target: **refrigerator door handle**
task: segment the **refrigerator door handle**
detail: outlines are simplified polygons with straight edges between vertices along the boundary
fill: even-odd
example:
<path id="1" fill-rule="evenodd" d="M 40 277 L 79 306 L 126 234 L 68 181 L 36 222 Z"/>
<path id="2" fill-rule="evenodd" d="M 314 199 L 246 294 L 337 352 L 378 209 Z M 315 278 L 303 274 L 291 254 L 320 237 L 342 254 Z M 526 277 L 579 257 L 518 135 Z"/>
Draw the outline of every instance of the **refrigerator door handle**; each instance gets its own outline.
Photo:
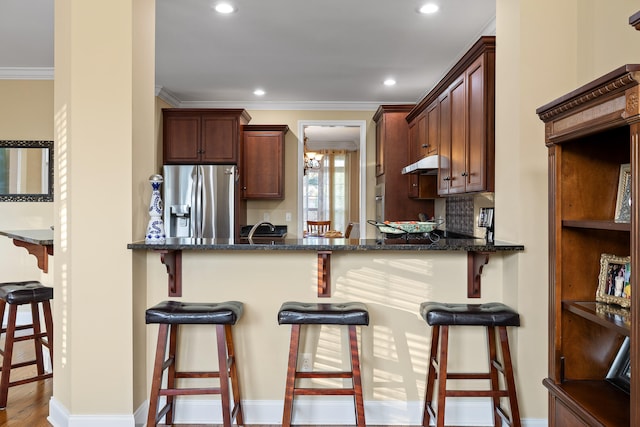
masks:
<path id="1" fill-rule="evenodd" d="M 199 164 L 195 166 L 196 172 L 194 190 L 194 195 L 195 213 L 195 217 L 193 223 L 193 230 L 192 237 L 197 238 L 202 238 L 202 172 L 202 168 Z"/>

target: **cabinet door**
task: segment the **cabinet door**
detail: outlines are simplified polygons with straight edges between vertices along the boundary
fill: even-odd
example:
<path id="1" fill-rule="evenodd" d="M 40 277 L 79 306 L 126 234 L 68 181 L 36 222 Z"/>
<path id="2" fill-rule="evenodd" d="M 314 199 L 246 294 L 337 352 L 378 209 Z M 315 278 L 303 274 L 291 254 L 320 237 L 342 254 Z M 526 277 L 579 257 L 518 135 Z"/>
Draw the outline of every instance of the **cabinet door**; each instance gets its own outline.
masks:
<path id="1" fill-rule="evenodd" d="M 427 108 L 426 115 L 426 138 L 425 156 L 429 156 L 438 154 L 438 150 L 440 129 L 440 104 L 438 100 L 436 100 Z"/>
<path id="2" fill-rule="evenodd" d="M 487 150 L 487 121 L 485 103 L 484 72 L 484 58 L 482 56 L 467 69 L 465 78 L 467 94 L 467 111 L 468 117 L 467 121 L 468 135 L 466 156 L 466 165 L 464 173 L 466 191 L 470 192 L 486 190 L 486 184 L 487 172 L 486 168 Z"/>
<path id="3" fill-rule="evenodd" d="M 438 153 L 439 151 L 438 186 L 438 194 L 445 195 L 449 193 L 451 177 L 451 127 L 451 101 L 449 92 L 445 92 L 439 97 L 440 109 L 440 135 Z"/>
<path id="4" fill-rule="evenodd" d="M 429 145 L 427 138 L 427 129 L 428 125 L 427 120 L 427 113 L 425 112 L 418 117 L 417 128 L 417 132 L 416 149 L 418 153 L 418 156 L 416 160 L 418 160 L 427 156 Z"/>
<path id="5" fill-rule="evenodd" d="M 407 164 L 413 163 L 420 159 L 419 140 L 419 131 L 418 120 L 417 118 L 410 123 L 409 124 L 408 138 L 409 140 L 409 158 Z"/>
<path id="6" fill-rule="evenodd" d="M 215 114 L 216 115 L 203 114 L 202 119 L 202 152 L 201 161 L 207 163 L 225 163 L 232 164 L 237 163 L 238 159 L 237 150 L 239 124 L 236 116 Z"/>
<path id="7" fill-rule="evenodd" d="M 196 114 L 175 114 L 164 113 L 163 128 L 163 151 L 164 163 L 169 164 L 173 163 L 184 164 L 197 162 L 200 158 L 200 139 L 201 125 L 200 116 Z"/>
<path id="8" fill-rule="evenodd" d="M 464 75 L 453 83 L 450 88 L 451 116 L 451 124 L 450 171 L 449 194 L 465 192 L 466 172 L 466 91 Z"/>
<path id="9" fill-rule="evenodd" d="M 284 132 L 274 131 L 259 131 L 245 130 L 243 154 L 244 158 L 242 170 L 243 184 L 243 196 L 247 199 L 284 199 Z"/>
<path id="10" fill-rule="evenodd" d="M 385 142 L 385 120 L 383 116 L 377 123 L 376 126 L 376 177 L 383 175 L 385 171 L 384 164 Z"/>
<path id="11" fill-rule="evenodd" d="M 408 195 L 409 198 L 418 198 L 420 194 L 419 183 L 419 175 L 417 174 L 409 174 L 408 177 L 409 186 Z"/>

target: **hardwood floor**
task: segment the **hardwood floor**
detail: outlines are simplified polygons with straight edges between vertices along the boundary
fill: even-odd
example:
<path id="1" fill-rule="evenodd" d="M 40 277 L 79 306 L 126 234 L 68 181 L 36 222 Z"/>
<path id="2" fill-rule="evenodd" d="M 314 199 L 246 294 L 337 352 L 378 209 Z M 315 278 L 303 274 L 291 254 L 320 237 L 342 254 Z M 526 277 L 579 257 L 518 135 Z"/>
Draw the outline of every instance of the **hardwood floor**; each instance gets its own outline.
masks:
<path id="1" fill-rule="evenodd" d="M 0 427 L 51 427 L 47 420 L 49 412 L 49 401 L 51 397 L 53 384 L 52 379 L 46 379 L 46 380 L 34 382 L 9 388 L 7 406 L 5 410 L 0 410 Z M 14 362 L 32 360 L 34 352 L 32 340 L 27 342 L 19 342 L 14 345 Z M 35 366 L 22 368 L 13 370 L 11 380 L 14 381 L 35 374 Z M 4 345 L 4 339 L 1 344 Z"/>

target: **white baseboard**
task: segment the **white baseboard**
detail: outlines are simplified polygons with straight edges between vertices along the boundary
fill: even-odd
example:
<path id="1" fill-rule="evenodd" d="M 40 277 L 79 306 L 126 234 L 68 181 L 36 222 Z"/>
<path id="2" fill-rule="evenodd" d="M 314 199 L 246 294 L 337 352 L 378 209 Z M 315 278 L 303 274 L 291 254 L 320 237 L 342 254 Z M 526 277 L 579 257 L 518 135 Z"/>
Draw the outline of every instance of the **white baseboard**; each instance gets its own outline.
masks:
<path id="1" fill-rule="evenodd" d="M 73 415 L 58 401 L 52 396 L 49 406 L 49 416 L 47 420 L 53 427 L 135 427 L 135 420 L 133 414 L 121 414 Z"/>
<path id="2" fill-rule="evenodd" d="M 293 424 L 349 425 L 355 423 L 354 408 L 350 398 L 341 399 L 318 397 L 309 398 L 299 397 L 294 405 Z M 368 425 L 421 425 L 423 403 L 416 401 L 408 402 L 386 401 L 365 401 L 365 414 Z M 494 424 L 488 399 L 476 399 L 468 398 L 451 400 L 447 405 L 446 424 L 461 426 L 485 426 Z M 178 399 L 174 421 L 180 424 L 222 424 L 222 418 L 219 400 L 191 399 Z M 248 425 L 254 424 L 281 425 L 283 402 L 279 400 L 273 401 L 251 401 L 243 400 L 244 422 Z M 547 419 L 522 419 L 523 427 L 548 427 Z M 136 426 L 142 426 L 146 422 L 147 402 L 136 411 Z"/>
<path id="3" fill-rule="evenodd" d="M 333 398 L 316 397 L 311 399 L 298 398 L 294 407 L 294 424 L 348 425 L 354 423 L 353 405 L 347 398 L 343 401 Z M 73 415 L 53 397 L 50 402 L 50 413 L 47 421 L 55 427 L 143 427 L 146 421 L 147 402 L 140 406 L 134 414 Z M 368 425 L 419 425 L 421 421 L 422 402 L 368 401 L 364 405 Z M 456 399 L 447 404 L 446 424 L 462 426 L 484 426 L 493 424 L 489 404 L 478 399 Z M 222 419 L 219 401 L 200 399 L 179 399 L 176 408 L 175 422 L 189 424 L 222 424 Z M 283 401 L 262 401 L 243 401 L 245 424 L 281 425 Z M 523 427 L 548 427 L 547 419 L 522 419 Z"/>

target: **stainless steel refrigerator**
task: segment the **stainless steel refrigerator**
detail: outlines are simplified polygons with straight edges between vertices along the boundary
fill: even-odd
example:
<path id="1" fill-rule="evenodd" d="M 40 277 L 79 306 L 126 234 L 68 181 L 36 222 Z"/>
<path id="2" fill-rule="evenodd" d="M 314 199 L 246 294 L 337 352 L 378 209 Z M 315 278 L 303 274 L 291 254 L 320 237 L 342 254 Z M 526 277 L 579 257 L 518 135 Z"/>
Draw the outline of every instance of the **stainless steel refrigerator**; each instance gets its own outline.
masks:
<path id="1" fill-rule="evenodd" d="M 234 210 L 236 193 L 237 169 L 235 165 L 165 165 L 163 169 L 164 187 L 164 220 L 166 237 L 216 238 L 229 239 L 234 237 Z"/>

